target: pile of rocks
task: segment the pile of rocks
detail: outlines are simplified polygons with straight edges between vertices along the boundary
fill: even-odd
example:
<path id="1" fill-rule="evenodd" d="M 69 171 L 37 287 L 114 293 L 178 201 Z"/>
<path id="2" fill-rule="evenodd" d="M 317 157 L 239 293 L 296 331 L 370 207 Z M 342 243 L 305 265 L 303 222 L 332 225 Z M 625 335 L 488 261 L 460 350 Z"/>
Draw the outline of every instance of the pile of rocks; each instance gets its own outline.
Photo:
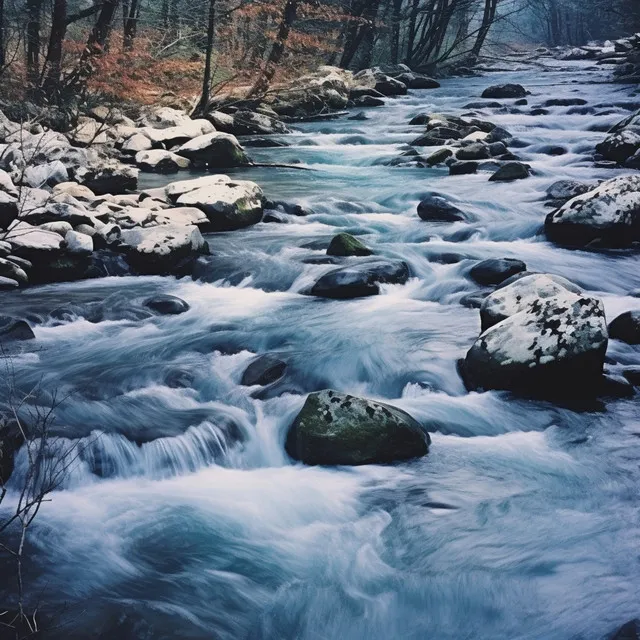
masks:
<path id="1" fill-rule="evenodd" d="M 235 181 L 224 175 L 214 175 L 171 183 L 165 187 L 127 195 L 99 195 L 77 182 L 60 183 L 48 190 L 29 187 L 16 188 L 7 172 L 0 171 L 0 287 L 7 289 L 37 283 L 126 274 L 188 274 L 196 257 L 209 251 L 201 232 L 222 231 L 244 227 L 261 221 L 264 206 L 262 191 L 254 182 Z"/>
<path id="2" fill-rule="evenodd" d="M 405 65 L 399 64 L 366 69 L 356 73 L 336 67 L 326 66 L 321 67 L 315 72 L 296 80 L 270 97 L 268 105 L 278 116 L 287 119 L 300 119 L 352 107 L 369 107 L 380 106 L 384 104 L 383 98 L 406 94 L 409 89 L 428 89 L 440 87 L 439 83 L 432 78 L 412 71 Z"/>
<path id="3" fill-rule="evenodd" d="M 489 121 L 473 117 L 461 117 L 445 114 L 427 113 L 417 115 L 410 121 L 410 125 L 424 127 L 424 132 L 410 143 L 411 148 L 389 163 L 394 166 L 411 165 L 430 167 L 441 165 L 448 166 L 450 175 L 461 175 L 487 171 L 491 172 L 490 181 L 508 181 L 526 178 L 530 175 L 530 167 L 519 161 L 519 157 L 509 151 L 508 146 L 514 141 L 511 133 Z"/>

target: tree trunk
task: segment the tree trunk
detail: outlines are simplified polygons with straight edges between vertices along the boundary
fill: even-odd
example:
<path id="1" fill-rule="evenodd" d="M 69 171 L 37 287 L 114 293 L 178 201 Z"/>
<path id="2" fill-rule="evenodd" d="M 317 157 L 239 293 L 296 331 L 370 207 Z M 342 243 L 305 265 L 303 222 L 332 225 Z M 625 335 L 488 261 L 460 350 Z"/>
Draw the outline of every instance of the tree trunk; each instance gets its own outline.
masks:
<path id="1" fill-rule="evenodd" d="M 50 36 L 46 64 L 48 69 L 44 84 L 46 94 L 57 93 L 59 89 L 62 66 L 63 44 L 66 33 L 67 23 L 67 0 L 54 0 L 52 15 L 52 19 Z"/>
<path id="2" fill-rule="evenodd" d="M 485 3 L 482 22 L 477 35 L 471 54 L 471 58 L 476 58 L 479 56 L 487 36 L 495 18 L 498 0 L 485 0 Z"/>
<path id="3" fill-rule="evenodd" d="M 391 41 L 391 52 L 390 59 L 392 64 L 398 64 L 400 57 L 400 37 L 401 13 L 403 0 L 393 0 L 392 30 Z"/>
<path id="4" fill-rule="evenodd" d="M 207 35 L 205 65 L 201 97 L 198 106 L 195 108 L 197 113 L 203 115 L 208 111 L 210 96 L 212 73 L 212 60 L 215 32 L 215 22 L 216 0 L 209 0 Z"/>
<path id="5" fill-rule="evenodd" d="M 5 13 L 4 0 L 0 0 L 0 72 L 2 72 L 4 67 L 6 63 L 5 51 L 6 47 L 5 38 Z"/>
<path id="6" fill-rule="evenodd" d="M 40 63 L 40 26 L 42 4 L 42 0 L 27 0 L 27 19 L 26 34 L 27 56 L 27 78 L 28 84 L 31 90 L 36 89 L 39 83 Z"/>
<path id="7" fill-rule="evenodd" d="M 130 5 L 127 1 L 128 11 L 123 26 L 123 47 L 125 51 L 129 51 L 133 49 L 134 42 L 137 32 L 137 28 L 139 13 L 139 0 L 131 0 Z"/>
<path id="8" fill-rule="evenodd" d="M 286 0 L 283 15 L 279 27 L 277 36 L 270 53 L 269 57 L 260 77 L 258 79 L 251 90 L 248 96 L 261 96 L 267 91 L 279 65 L 283 56 L 292 25 L 296 18 L 299 0 Z"/>

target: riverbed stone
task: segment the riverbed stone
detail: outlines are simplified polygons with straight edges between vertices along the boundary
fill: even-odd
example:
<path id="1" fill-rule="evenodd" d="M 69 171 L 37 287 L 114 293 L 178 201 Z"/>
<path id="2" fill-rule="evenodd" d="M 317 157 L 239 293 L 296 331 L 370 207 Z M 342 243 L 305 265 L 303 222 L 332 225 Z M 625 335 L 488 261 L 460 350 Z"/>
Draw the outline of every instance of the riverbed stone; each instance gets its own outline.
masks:
<path id="1" fill-rule="evenodd" d="M 35 335 L 29 324 L 24 320 L 9 316 L 4 315 L 0 315 L 0 343 L 6 343 L 16 341 L 21 341 L 35 339 Z"/>
<path id="2" fill-rule="evenodd" d="M 527 90 L 521 85 L 517 84 L 505 84 L 501 85 L 494 85 L 489 87 L 484 90 L 481 96 L 482 98 L 495 99 L 523 98 L 528 94 Z"/>
<path id="3" fill-rule="evenodd" d="M 516 162 L 508 162 L 499 168 L 489 179 L 489 181 L 510 181 L 528 178 L 530 174 L 528 166 L 522 163 Z"/>
<path id="4" fill-rule="evenodd" d="M 284 375 L 287 366 L 285 362 L 271 354 L 263 354 L 254 359 L 247 367 L 243 373 L 241 380 L 241 384 L 245 386 L 266 386 L 275 382 L 280 379 Z"/>
<path id="5" fill-rule="evenodd" d="M 514 275 L 526 270 L 526 264 L 521 260 L 509 258 L 491 258 L 482 261 L 473 266 L 469 273 L 470 277 L 479 284 L 487 286 L 498 285 Z"/>
<path id="6" fill-rule="evenodd" d="M 629 245 L 633 242 L 640 240 L 640 175 L 628 175 L 607 180 L 592 190 L 573 198 L 547 216 L 545 222 L 545 232 L 549 240 L 563 245 L 580 247 L 597 240 L 601 245 L 616 247 Z"/>
<path id="7" fill-rule="evenodd" d="M 136 163 L 142 171 L 164 174 L 176 173 L 180 170 L 188 169 L 191 163 L 189 159 L 165 150 L 155 149 L 156 150 L 141 151 L 136 154 L 135 159 Z"/>
<path id="8" fill-rule="evenodd" d="M 602 155 L 605 159 L 614 161 L 621 164 L 634 155 L 640 148 L 640 133 L 629 130 L 623 130 L 608 136 L 603 142 L 596 145 L 596 152 Z"/>
<path id="9" fill-rule="evenodd" d="M 333 237 L 327 249 L 327 255 L 338 256 L 370 256 L 373 252 L 359 240 L 353 236 L 347 233 L 340 233 Z"/>
<path id="10" fill-rule="evenodd" d="M 286 450 L 292 458 L 311 465 L 355 465 L 388 463 L 420 457 L 427 454 L 430 442 L 429 436 L 412 416 L 402 410 L 387 404 L 365 399 L 331 390 L 323 390 L 309 395 L 302 409 L 293 422 L 286 439 Z"/>
<path id="11" fill-rule="evenodd" d="M 428 222 L 446 222 L 469 221 L 468 215 L 440 194 L 434 192 L 424 197 L 417 207 L 418 214 L 421 219 Z"/>
<path id="12" fill-rule="evenodd" d="M 164 294 L 157 294 L 144 300 L 143 305 L 160 315 L 178 315 L 184 313 L 189 310 L 190 307 L 188 303 L 176 296 Z"/>
<path id="13" fill-rule="evenodd" d="M 116 194 L 125 193 L 136 189 L 138 180 L 138 169 L 123 164 L 115 160 L 108 159 L 94 163 L 81 167 L 75 171 L 75 180 L 89 189 L 95 194 L 99 195 L 108 194 Z"/>
<path id="14" fill-rule="evenodd" d="M 64 238 L 65 249 L 69 253 L 77 255 L 90 255 L 93 251 L 93 241 L 92 236 L 73 230 L 67 232 Z"/>
<path id="15" fill-rule="evenodd" d="M 359 264 L 333 270 L 319 278 L 310 291 L 311 295 L 321 297 L 339 299 L 348 299 L 380 294 L 380 284 L 386 283 L 391 284 L 404 284 L 408 279 L 410 274 L 408 266 L 404 261 L 374 259 L 365 261 Z"/>
<path id="16" fill-rule="evenodd" d="M 640 344 L 640 310 L 634 310 L 623 313 L 615 318 L 609 325 L 609 334 L 612 339 L 617 339 L 632 345 Z"/>

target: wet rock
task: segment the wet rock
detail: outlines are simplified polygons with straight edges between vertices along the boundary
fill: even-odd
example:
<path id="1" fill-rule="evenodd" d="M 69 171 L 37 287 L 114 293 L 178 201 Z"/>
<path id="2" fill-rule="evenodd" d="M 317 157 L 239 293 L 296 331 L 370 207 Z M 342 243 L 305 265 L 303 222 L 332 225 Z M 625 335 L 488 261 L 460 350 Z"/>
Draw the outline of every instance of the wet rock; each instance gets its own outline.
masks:
<path id="1" fill-rule="evenodd" d="M 409 278 L 409 269 L 406 263 L 401 261 L 371 260 L 357 265 L 345 267 L 331 271 L 320 278 L 313 286 L 310 291 L 311 295 L 321 297 L 339 299 L 348 299 L 380 294 L 380 284 L 404 284 Z"/>
<path id="2" fill-rule="evenodd" d="M 478 162 L 474 161 L 460 161 L 458 162 L 454 162 L 449 165 L 449 169 L 450 175 L 464 175 L 473 174 L 477 173 L 478 169 Z"/>
<path id="3" fill-rule="evenodd" d="M 479 290 L 466 294 L 460 298 L 460 304 L 465 307 L 470 308 L 481 308 L 482 304 L 489 294 L 489 292 L 485 290 Z"/>
<path id="4" fill-rule="evenodd" d="M 215 231 L 222 231 L 238 229 L 258 223 L 262 219 L 263 209 L 263 193 L 256 183 L 241 180 L 233 181 L 226 176 L 208 176 L 203 178 L 169 184 L 166 191 L 170 199 L 185 207 L 196 207 L 205 213 L 210 222 L 206 230 Z"/>
<path id="5" fill-rule="evenodd" d="M 548 274 L 529 274 L 511 281 L 505 287 L 506 279 L 501 287 L 485 298 L 480 308 L 481 330 L 484 331 L 505 319 L 522 311 L 535 302 L 552 298 L 568 292 L 580 295 L 581 289 L 569 281 L 559 276 Z"/>
<path id="6" fill-rule="evenodd" d="M 231 128 L 220 128 L 217 130 L 236 135 L 263 135 L 282 134 L 289 133 L 288 127 L 282 122 L 276 118 L 256 111 L 240 110 L 232 115 L 232 124 Z"/>
<path id="7" fill-rule="evenodd" d="M 409 123 L 410 126 L 420 126 L 428 124 L 430 117 L 428 114 L 418 114 L 411 119 Z"/>
<path id="8" fill-rule="evenodd" d="M 517 162 L 508 162 L 508 163 L 499 168 L 489 179 L 489 181 L 510 181 L 528 178 L 529 176 L 529 169 L 527 165 Z"/>
<path id="9" fill-rule="evenodd" d="M 523 106 L 528 105 L 528 100 L 524 98 L 520 99 L 519 99 L 514 102 L 514 105 L 519 106 Z"/>
<path id="10" fill-rule="evenodd" d="M 545 107 L 562 106 L 566 107 L 573 106 L 579 106 L 586 105 L 587 101 L 583 99 L 579 98 L 555 98 L 546 100 L 543 105 Z"/>
<path id="11" fill-rule="evenodd" d="M 544 116 L 549 115 L 550 111 L 548 109 L 540 108 L 532 108 L 530 112 L 530 115 L 535 116 Z"/>
<path id="12" fill-rule="evenodd" d="M 501 127 L 494 127 L 489 133 L 489 134 L 485 140 L 486 143 L 489 144 L 496 142 L 512 141 L 513 136 L 509 131 Z"/>
<path id="13" fill-rule="evenodd" d="M 485 109 L 483 108 L 490 109 L 498 109 L 502 107 L 502 104 L 498 102 L 482 102 L 476 101 L 478 102 L 472 102 L 467 104 L 462 108 L 467 109 Z"/>
<path id="14" fill-rule="evenodd" d="M 158 314 L 163 315 L 176 315 L 181 314 L 189 310 L 190 307 L 188 303 L 181 299 L 175 296 L 163 294 L 158 294 L 144 300 L 143 305 Z"/>
<path id="15" fill-rule="evenodd" d="M 494 85 L 484 90 L 481 96 L 482 98 L 497 99 L 522 98 L 526 96 L 528 93 L 524 87 L 518 84 L 505 84 L 503 85 Z"/>
<path id="16" fill-rule="evenodd" d="M 247 165 L 249 161 L 238 141 L 234 135 L 216 132 L 196 137 L 184 144 L 178 149 L 177 154 L 189 159 L 196 166 L 206 166 L 210 168 L 221 168 Z"/>
<path id="17" fill-rule="evenodd" d="M 294 421 L 287 435 L 286 444 L 287 453 L 293 458 L 312 465 L 354 465 L 387 463 L 424 456 L 428 452 L 430 438 L 417 421 L 404 411 L 389 405 L 328 390 L 324 390 L 309 395 L 302 409 Z"/>
<path id="18" fill-rule="evenodd" d="M 488 146 L 480 142 L 476 142 L 460 149 L 456 153 L 456 158 L 459 160 L 482 160 L 490 157 Z"/>
<path id="19" fill-rule="evenodd" d="M 624 369 L 622 373 L 625 378 L 633 385 L 640 388 L 640 366 L 631 366 Z"/>
<path id="20" fill-rule="evenodd" d="M 543 145 L 537 149 L 537 152 L 540 153 L 551 156 L 559 156 L 564 155 L 568 152 L 566 148 L 558 145 Z"/>
<path id="21" fill-rule="evenodd" d="M 471 268 L 469 274 L 471 278 L 479 284 L 487 286 L 497 285 L 516 274 L 526 270 L 526 264 L 520 260 L 508 258 L 491 258 L 480 262 Z"/>
<path id="22" fill-rule="evenodd" d="M 285 362 L 270 354 L 260 355 L 250 363 L 243 373 L 241 380 L 241 384 L 245 386 L 266 386 L 280 379 L 284 374 L 287 366 Z"/>
<path id="23" fill-rule="evenodd" d="M 431 147 L 442 146 L 446 144 L 447 140 L 444 138 L 439 138 L 435 136 L 430 133 L 422 135 L 415 139 L 409 143 L 413 146 Z"/>
<path id="24" fill-rule="evenodd" d="M 35 335 L 28 323 L 23 320 L 15 318 L 10 316 L 0 315 L 0 343 L 6 343 L 14 341 L 21 341 L 35 339 Z"/>
<path id="25" fill-rule="evenodd" d="M 630 175 L 611 179 L 604 182 L 594 189 L 571 199 L 555 211 L 549 214 L 545 221 L 545 232 L 549 240 L 568 246 L 584 246 L 596 240 L 605 246 L 626 246 L 640 239 L 640 176 Z"/>
<path id="26" fill-rule="evenodd" d="M 640 619 L 635 619 L 625 624 L 613 635 L 610 640 L 640 640 Z"/>
<path id="27" fill-rule="evenodd" d="M 420 202 L 417 208 L 418 214 L 421 219 L 430 222 L 445 222 L 468 221 L 470 217 L 441 195 L 436 193 L 431 193 Z"/>
<path id="28" fill-rule="evenodd" d="M 434 166 L 441 163 L 445 162 L 448 158 L 452 157 L 453 153 L 451 149 L 446 148 L 442 148 L 429 155 L 426 159 L 427 164 L 430 166 Z"/>
<path id="29" fill-rule="evenodd" d="M 369 117 L 365 112 L 361 111 L 353 115 L 348 118 L 349 120 L 358 121 L 365 121 L 369 119 Z"/>
<path id="30" fill-rule="evenodd" d="M 121 241 L 128 250 L 126 257 L 128 262 L 136 269 L 142 273 L 149 274 L 163 274 L 175 272 L 186 259 L 193 259 L 199 255 L 208 253 L 208 246 L 197 227 L 191 226 L 162 225 L 155 227 L 130 229 L 122 231 Z"/>
<path id="31" fill-rule="evenodd" d="M 599 391 L 607 343 L 607 330 L 603 305 L 598 299 L 566 291 L 555 297 L 535 301 L 525 309 L 514 314 L 483 332 L 466 355 L 462 369 L 467 387 L 474 389 L 501 389 L 564 398 L 594 394 Z"/>
<path id="32" fill-rule="evenodd" d="M 4 291 L 11 290 L 15 289 L 19 287 L 19 282 L 13 279 L 4 276 L 0 276 L 0 290 Z"/>
<path id="33" fill-rule="evenodd" d="M 364 96 L 359 96 L 353 99 L 353 103 L 355 107 L 377 107 L 384 106 L 385 102 L 383 99 L 368 95 L 362 95 Z"/>
<path id="34" fill-rule="evenodd" d="M 614 398 L 629 398 L 635 396 L 635 391 L 633 386 L 624 376 L 605 373 L 602 377 L 600 381 L 599 395 Z"/>
<path id="35" fill-rule="evenodd" d="M 628 311 L 616 317 L 609 325 L 609 336 L 613 339 L 617 339 L 629 344 L 640 344 L 640 311 Z"/>
<path id="36" fill-rule="evenodd" d="M 338 256 L 370 256 L 373 252 L 355 237 L 347 233 L 340 233 L 332 239 L 327 250 L 327 255 Z"/>
<path id="37" fill-rule="evenodd" d="M 441 86 L 438 81 L 425 75 L 413 72 L 406 72 L 395 76 L 395 79 L 403 83 L 410 89 L 431 89 L 438 88 Z"/>
<path id="38" fill-rule="evenodd" d="M 150 150 L 146 151 L 141 151 L 136 154 L 135 159 L 136 163 L 142 171 L 163 174 L 170 174 L 178 172 L 180 170 L 188 169 L 190 165 L 190 160 L 186 158 L 171 152 L 162 150 Z"/>

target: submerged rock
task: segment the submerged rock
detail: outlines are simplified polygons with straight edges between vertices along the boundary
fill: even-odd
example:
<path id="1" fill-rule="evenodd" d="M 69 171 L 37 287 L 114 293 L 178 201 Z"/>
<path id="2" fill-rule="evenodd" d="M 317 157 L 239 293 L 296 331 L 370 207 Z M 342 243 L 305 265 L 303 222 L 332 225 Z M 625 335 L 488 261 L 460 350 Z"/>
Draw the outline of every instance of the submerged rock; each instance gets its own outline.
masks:
<path id="1" fill-rule="evenodd" d="M 462 366 L 463 378 L 470 389 L 500 389 L 565 398 L 598 393 L 608 339 L 604 309 L 600 300 L 565 290 L 556 296 L 534 302 L 483 332 L 468 352 Z"/>
<path id="2" fill-rule="evenodd" d="M 418 215 L 422 220 L 430 222 L 446 222 L 467 221 L 470 217 L 441 195 L 433 192 L 423 199 L 419 204 L 417 208 Z"/>
<path id="3" fill-rule="evenodd" d="M 520 260 L 509 258 L 490 258 L 482 261 L 472 267 L 469 273 L 470 277 L 479 284 L 487 286 L 497 285 L 503 282 L 512 276 L 526 270 L 526 264 Z"/>
<path id="4" fill-rule="evenodd" d="M 427 454 L 430 442 L 429 436 L 409 414 L 393 406 L 329 390 L 324 390 L 309 395 L 302 409 L 292 424 L 286 439 L 286 451 L 293 458 L 310 465 L 354 465 L 387 463 L 420 457 Z"/>
<path id="5" fill-rule="evenodd" d="M 328 298 L 341 299 L 348 299 L 373 295 L 377 295 L 380 291 L 379 285 L 383 283 L 394 284 L 403 284 L 409 279 L 409 269 L 406 263 L 401 261 L 369 260 L 357 265 L 345 267 L 331 271 L 323 276 L 315 283 L 310 291 L 311 295 Z"/>
<path id="6" fill-rule="evenodd" d="M 283 377 L 287 364 L 271 354 L 260 355 L 250 363 L 242 375 L 241 384 L 245 386 L 252 386 L 256 385 L 265 386 L 271 384 Z"/>
<path id="7" fill-rule="evenodd" d="M 327 250 L 327 255 L 338 256 L 369 256 L 374 252 L 356 238 L 348 233 L 340 233 L 332 239 Z"/>
<path id="8" fill-rule="evenodd" d="M 611 638 L 611 640 L 640 640 L 640 619 L 635 619 L 628 622 L 621 627 Z"/>
<path id="9" fill-rule="evenodd" d="M 146 299 L 143 303 L 144 306 L 161 315 L 176 315 L 181 314 L 189 310 L 190 307 L 188 303 L 181 299 L 175 296 L 163 294 L 159 294 Z"/>
<path id="10" fill-rule="evenodd" d="M 499 168 L 489 179 L 489 181 L 509 181 L 529 178 L 529 169 L 527 165 L 517 162 L 508 162 L 508 163 Z"/>
<path id="11" fill-rule="evenodd" d="M 0 318 L 0 344 L 8 342 L 28 340 L 35 339 L 35 335 L 29 325 L 26 321 L 9 316 L 2 315 Z"/>
<path id="12" fill-rule="evenodd" d="M 631 175 L 614 178 L 604 182 L 594 189 L 571 199 L 558 209 L 547 216 L 545 222 L 545 232 L 549 240 L 568 246 L 584 246 L 596 240 L 606 246 L 626 246 L 640 239 L 640 176 Z"/>
<path id="13" fill-rule="evenodd" d="M 628 311 L 616 317 L 609 325 L 609 334 L 612 339 L 617 339 L 629 344 L 640 344 L 640 311 Z"/>

